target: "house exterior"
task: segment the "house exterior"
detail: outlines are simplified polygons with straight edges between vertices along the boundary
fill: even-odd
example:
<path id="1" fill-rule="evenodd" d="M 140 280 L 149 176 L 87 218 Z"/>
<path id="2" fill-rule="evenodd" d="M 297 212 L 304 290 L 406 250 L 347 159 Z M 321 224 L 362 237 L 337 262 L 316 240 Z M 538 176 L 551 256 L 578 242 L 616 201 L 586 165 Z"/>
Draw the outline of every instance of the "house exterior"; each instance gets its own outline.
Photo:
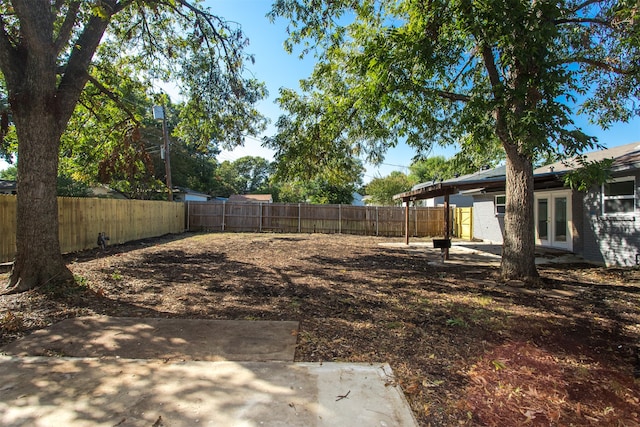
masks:
<path id="1" fill-rule="evenodd" d="M 640 142 L 585 154 L 585 159 L 589 161 L 612 159 L 611 179 L 603 185 L 595 185 L 585 192 L 570 189 L 563 183 L 566 173 L 579 167 L 576 161 L 559 162 L 534 169 L 534 215 L 536 244 L 543 247 L 558 248 L 576 253 L 586 260 L 605 265 L 631 266 L 640 263 L 640 209 L 639 196 L 640 174 Z M 505 169 L 503 165 L 494 169 L 429 186 L 423 187 L 420 194 L 403 193 L 403 199 L 425 198 L 429 195 L 453 194 L 464 191 L 473 197 L 473 238 L 499 244 L 503 242 L 505 202 Z"/>
<path id="2" fill-rule="evenodd" d="M 16 195 L 17 193 L 17 183 L 16 181 L 6 180 L 0 180 L 0 194 L 12 195 Z"/>
<path id="3" fill-rule="evenodd" d="M 353 192 L 352 195 L 352 201 L 351 205 L 356 206 L 365 206 L 364 197 L 364 196 L 357 192 Z"/>
<path id="4" fill-rule="evenodd" d="M 640 183 L 640 142 L 591 153 L 587 155 L 587 160 L 594 161 L 612 158 L 611 177 L 606 184 L 594 186 L 585 192 L 572 191 L 566 187 L 535 191 L 536 243 L 543 246 L 560 247 L 582 255 L 585 259 L 607 265 L 631 266 L 640 263 L 640 209 L 638 187 Z M 540 177 L 558 175 L 563 176 L 566 172 L 579 166 L 575 163 L 563 164 L 559 162 L 537 169 L 533 173 Z"/>
<path id="5" fill-rule="evenodd" d="M 200 193 L 185 187 L 173 187 L 173 200 L 178 202 L 197 201 L 202 202 L 206 202 L 212 198 L 208 194 Z"/>
<path id="6" fill-rule="evenodd" d="M 231 195 L 228 200 L 229 202 L 246 203 L 273 203 L 273 199 L 271 194 L 247 194 L 243 195 Z"/>
<path id="7" fill-rule="evenodd" d="M 100 185 L 89 188 L 93 197 L 104 198 L 124 200 L 128 199 L 125 195 L 117 191 L 112 189 L 105 185 Z"/>

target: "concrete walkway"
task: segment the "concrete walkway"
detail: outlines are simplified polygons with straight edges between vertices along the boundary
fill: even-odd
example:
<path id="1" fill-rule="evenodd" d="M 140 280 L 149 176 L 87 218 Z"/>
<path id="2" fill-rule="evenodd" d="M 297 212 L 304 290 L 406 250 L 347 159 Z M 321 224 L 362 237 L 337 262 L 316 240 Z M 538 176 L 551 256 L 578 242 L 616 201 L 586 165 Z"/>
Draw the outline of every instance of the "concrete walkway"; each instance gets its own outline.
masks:
<path id="1" fill-rule="evenodd" d="M 15 426 L 241 426 L 417 426 L 416 422 L 400 389 L 395 383 L 391 369 L 387 364 L 311 363 L 292 363 L 297 322 L 260 322 L 165 319 L 124 319 L 99 317 L 67 320 L 12 344 L 1 350 L 8 356 L 0 356 L 0 426 Z M 64 353 L 64 357 L 32 356 L 37 353 L 54 355 Z M 132 354 L 146 358 L 127 358 L 127 348 Z M 252 348 L 258 356 L 251 359 Z"/>
<path id="2" fill-rule="evenodd" d="M 430 264 L 448 267 L 454 267 L 460 265 L 490 266 L 499 267 L 501 263 L 502 245 L 484 242 L 472 242 L 460 240 L 452 240 L 452 246 L 449 251 L 450 259 L 443 262 L 441 255 L 441 249 L 434 249 L 432 241 L 411 241 L 408 246 L 404 242 L 382 243 L 379 246 L 418 253 L 424 255 Z M 562 250 L 537 246 L 535 262 L 538 265 L 549 264 L 582 263 L 586 262 L 584 259 L 570 252 Z"/>

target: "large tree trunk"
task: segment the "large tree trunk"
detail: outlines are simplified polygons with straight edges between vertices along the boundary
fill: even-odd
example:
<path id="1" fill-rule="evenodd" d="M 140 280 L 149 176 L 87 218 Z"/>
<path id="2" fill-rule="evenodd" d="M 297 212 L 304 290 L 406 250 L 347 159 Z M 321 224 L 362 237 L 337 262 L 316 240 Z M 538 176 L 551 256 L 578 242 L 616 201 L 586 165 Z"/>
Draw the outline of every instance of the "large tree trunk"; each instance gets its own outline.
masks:
<path id="1" fill-rule="evenodd" d="M 37 19 L 47 15 L 41 10 L 36 8 L 28 10 L 36 17 L 33 22 L 24 23 L 33 33 L 28 54 L 15 58 L 23 63 L 6 73 L 9 92 L 9 100 L 18 138 L 18 172 L 17 201 L 16 256 L 6 291 L 19 292 L 47 284 L 55 284 L 73 280 L 73 276 L 64 263 L 61 255 L 58 232 L 57 175 L 60 138 L 68 119 L 61 115 L 61 107 L 58 97 L 56 68 L 56 51 L 45 42 L 51 38 L 51 19 Z"/>
<path id="2" fill-rule="evenodd" d="M 62 258 L 58 233 L 57 180 L 59 135 L 55 134 L 56 127 L 49 117 L 34 115 L 22 119 L 31 124 L 19 131 L 17 220 L 16 238 L 17 246 L 16 256 L 8 285 L 8 292 L 19 292 L 47 284 L 55 285 L 73 281 L 73 275 L 67 268 Z M 49 111 L 49 116 L 54 115 Z"/>
<path id="3" fill-rule="evenodd" d="M 503 248 L 501 267 L 501 273 L 504 280 L 519 279 L 527 281 L 535 280 L 538 276 L 535 261 L 534 187 L 533 172 L 533 166 L 529 157 L 520 153 L 516 146 L 509 144 L 503 144 L 507 155 L 506 170 L 506 205 Z"/>

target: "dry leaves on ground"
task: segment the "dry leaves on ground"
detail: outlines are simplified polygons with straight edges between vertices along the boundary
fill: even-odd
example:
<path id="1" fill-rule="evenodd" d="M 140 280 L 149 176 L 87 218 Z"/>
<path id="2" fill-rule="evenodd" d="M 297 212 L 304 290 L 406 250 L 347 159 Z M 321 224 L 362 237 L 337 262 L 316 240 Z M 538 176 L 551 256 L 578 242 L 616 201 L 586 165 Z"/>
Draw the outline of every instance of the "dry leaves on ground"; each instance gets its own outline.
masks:
<path id="1" fill-rule="evenodd" d="M 421 426 L 481 425 L 500 426 L 527 425 L 640 425 L 640 385 L 633 375 L 635 353 L 640 342 L 640 275 L 637 269 L 606 269 L 585 265 L 559 265 L 540 268 L 543 283 L 536 288 L 500 285 L 495 267 L 471 265 L 438 265 L 439 254 L 431 249 L 380 246 L 399 239 L 335 235 L 225 234 L 187 234 L 110 247 L 105 252 L 93 251 L 67 256 L 80 287 L 61 289 L 47 289 L 0 297 L 0 345 L 67 317 L 96 314 L 113 316 L 291 320 L 300 320 L 296 361 L 390 362 L 396 376 L 392 385 L 401 385 Z"/>

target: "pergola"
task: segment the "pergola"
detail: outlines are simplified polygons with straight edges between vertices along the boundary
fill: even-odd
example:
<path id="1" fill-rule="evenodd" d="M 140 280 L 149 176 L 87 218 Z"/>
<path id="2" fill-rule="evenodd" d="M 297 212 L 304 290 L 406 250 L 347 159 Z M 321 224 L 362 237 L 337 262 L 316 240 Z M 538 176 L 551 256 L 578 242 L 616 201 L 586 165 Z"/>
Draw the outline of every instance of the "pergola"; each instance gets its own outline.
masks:
<path id="1" fill-rule="evenodd" d="M 409 203 L 421 200 L 444 196 L 444 218 L 443 231 L 444 239 L 448 241 L 450 237 L 450 195 L 472 190 L 479 191 L 494 191 L 505 190 L 506 173 L 506 166 L 501 166 L 496 168 L 484 170 L 476 173 L 431 184 L 427 183 L 418 185 L 410 191 L 398 194 L 393 197 L 394 200 L 402 200 L 405 210 L 405 244 L 409 245 Z M 563 182 L 559 178 L 560 174 L 551 172 L 534 175 L 534 184 L 536 189 L 562 186 Z M 445 259 L 448 259 L 449 253 L 448 247 L 444 247 Z"/>

